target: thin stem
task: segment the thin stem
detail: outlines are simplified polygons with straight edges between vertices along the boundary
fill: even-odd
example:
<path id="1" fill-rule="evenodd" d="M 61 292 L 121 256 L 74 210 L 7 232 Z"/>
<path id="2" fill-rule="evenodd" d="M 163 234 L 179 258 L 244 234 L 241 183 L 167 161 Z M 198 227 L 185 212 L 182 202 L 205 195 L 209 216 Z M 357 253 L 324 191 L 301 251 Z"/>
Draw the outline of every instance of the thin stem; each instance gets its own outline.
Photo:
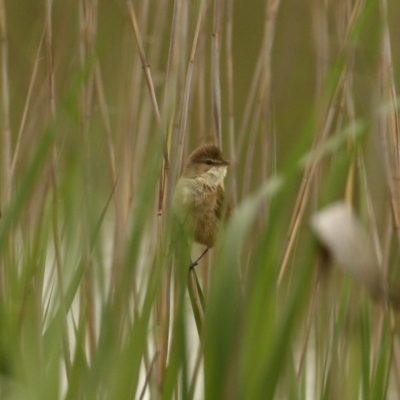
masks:
<path id="1" fill-rule="evenodd" d="M 5 0 L 0 0 L 0 14 L 1 56 L 1 72 L 2 94 L 1 92 L 3 109 L 2 115 L 3 123 L 1 137 L 1 156 L 2 160 L 0 192 L 0 208 L 3 202 L 8 202 L 10 193 L 9 192 L 11 176 L 10 170 L 11 162 L 11 139 L 10 116 L 10 104 L 8 62 L 8 44 L 6 18 Z"/>
<path id="2" fill-rule="evenodd" d="M 220 56 L 219 43 L 221 4 L 221 0 L 214 0 L 214 17 L 212 39 L 212 61 L 211 65 L 212 83 L 212 104 L 214 127 L 217 147 L 222 147 L 221 124 L 221 99 L 220 70 L 219 63 Z"/>

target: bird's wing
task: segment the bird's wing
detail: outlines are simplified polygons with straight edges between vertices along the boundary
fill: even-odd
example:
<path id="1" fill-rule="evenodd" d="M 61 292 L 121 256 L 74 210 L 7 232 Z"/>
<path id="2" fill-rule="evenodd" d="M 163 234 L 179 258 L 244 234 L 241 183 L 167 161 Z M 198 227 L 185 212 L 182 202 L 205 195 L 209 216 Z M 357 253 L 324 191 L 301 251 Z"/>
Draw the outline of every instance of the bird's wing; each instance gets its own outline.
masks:
<path id="1" fill-rule="evenodd" d="M 224 200 L 225 198 L 225 192 L 222 186 L 220 184 L 217 188 L 217 198 L 215 212 L 216 215 L 219 220 L 228 220 L 230 217 L 232 213 L 232 209 L 230 205 L 225 204 Z"/>

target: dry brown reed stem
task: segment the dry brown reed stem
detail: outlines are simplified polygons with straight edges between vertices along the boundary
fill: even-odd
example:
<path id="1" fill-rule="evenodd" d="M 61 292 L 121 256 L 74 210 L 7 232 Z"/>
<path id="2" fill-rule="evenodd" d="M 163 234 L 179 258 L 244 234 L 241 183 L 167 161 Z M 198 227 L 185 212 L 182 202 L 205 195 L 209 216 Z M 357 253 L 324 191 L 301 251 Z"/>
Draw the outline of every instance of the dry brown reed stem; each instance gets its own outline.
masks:
<path id="1" fill-rule="evenodd" d="M 339 105 L 339 111 L 343 109 L 347 109 L 347 116 L 349 121 L 355 121 L 355 111 L 354 100 L 352 94 L 352 75 L 350 72 L 350 68 L 348 68 L 342 98 L 344 103 L 343 108 Z M 348 173 L 347 177 L 344 197 L 346 202 L 349 206 L 353 203 L 354 199 L 355 181 L 356 177 L 355 176 L 356 172 L 355 171 L 358 160 L 358 152 L 356 152 L 351 162 Z M 354 146 L 354 140 L 350 137 L 348 140 L 348 151 L 350 152 Z"/>
<path id="2" fill-rule="evenodd" d="M 0 185 L 0 212 L 2 206 L 9 201 L 10 193 L 10 183 L 11 177 L 10 173 L 11 163 L 11 139 L 10 116 L 10 104 L 8 64 L 8 45 L 7 30 L 6 17 L 5 0 L 0 0 L 0 14 L 1 56 L 1 81 L 2 87 L 1 91 L 2 103 L 2 120 L 3 118 L 1 137 L 1 154 L 2 162 L 1 166 Z"/>
<path id="3" fill-rule="evenodd" d="M 139 177 L 139 170 L 135 166 L 138 161 L 140 166 L 141 154 L 146 145 L 147 135 L 136 135 L 140 119 L 140 112 L 141 96 L 137 96 L 140 92 L 142 71 L 140 61 L 136 56 L 133 61 L 129 102 L 130 112 L 129 112 L 128 135 L 128 139 L 126 148 L 127 168 L 129 176 L 128 180 L 129 184 L 127 193 L 128 201 L 126 213 L 128 216 L 129 209 L 131 208 L 134 195 Z"/>
<path id="4" fill-rule="evenodd" d="M 265 27 L 263 45 L 263 65 L 261 78 L 258 95 L 258 101 L 260 109 L 263 104 L 268 115 L 269 109 L 271 86 L 272 57 L 272 50 L 275 36 L 277 16 L 280 4 L 280 0 L 272 0 L 267 2 L 265 18 Z"/>
<path id="5" fill-rule="evenodd" d="M 132 0 L 128 0 L 127 3 L 130 17 L 142 65 L 145 75 L 147 85 L 159 128 L 162 129 L 162 121 L 155 93 L 154 86 L 150 70 L 150 66 L 147 61 L 141 37 L 137 22 L 135 11 L 133 5 Z M 160 181 L 159 200 L 159 207 L 158 212 L 160 217 L 162 214 L 165 190 L 167 183 L 167 175 L 169 168 L 169 158 L 167 144 L 166 140 L 164 140 L 164 163 L 163 170 Z"/>
<path id="6" fill-rule="evenodd" d="M 177 75 L 175 95 L 176 95 L 175 104 L 175 108 L 171 123 L 171 151 L 174 152 L 174 157 L 177 161 L 174 165 L 174 169 L 173 171 L 175 180 L 171 184 L 171 186 L 176 184 L 176 180 L 180 171 L 182 165 L 179 156 L 181 149 L 179 144 L 181 128 L 181 124 L 183 117 L 184 108 L 183 108 L 186 79 L 187 60 L 189 57 L 191 38 L 188 34 L 190 24 L 189 17 L 189 3 L 184 1 L 179 0 L 180 5 L 179 12 L 179 16 L 177 22 L 177 29 L 180 38 L 177 42 L 178 49 L 176 51 L 178 59 L 177 64 Z"/>
<path id="7" fill-rule="evenodd" d="M 399 144 L 399 128 L 396 91 L 393 73 L 393 65 L 390 38 L 387 19 L 387 6 L 386 1 L 382 0 L 380 2 L 383 24 L 381 63 L 379 71 L 381 84 L 381 93 L 383 104 L 390 104 L 390 110 L 387 115 L 385 114 L 381 116 L 381 138 L 384 155 L 386 178 L 390 196 L 394 227 L 397 235 L 397 240 L 400 240 L 400 166 L 399 153 L 400 149 Z"/>
<path id="8" fill-rule="evenodd" d="M 231 187 L 229 192 L 232 198 L 234 206 L 237 202 L 237 177 L 235 172 L 236 168 L 236 159 L 235 136 L 235 127 L 234 104 L 233 63 L 233 53 L 232 49 L 233 35 L 233 0 L 227 0 L 226 3 L 226 68 L 227 94 L 228 133 L 229 143 L 229 158 L 231 161 L 232 170 L 230 181 Z"/>
<path id="9" fill-rule="evenodd" d="M 134 8 L 133 5 L 132 0 L 127 1 L 128 9 L 138 49 L 148 88 L 151 100 L 156 116 L 159 128 L 162 129 L 161 115 L 159 109 L 155 93 L 154 86 L 150 70 L 150 66 L 147 61 L 141 37 L 138 26 Z M 163 153 L 164 151 L 164 164 L 162 168 L 161 177 L 159 185 L 158 214 L 161 218 L 163 211 L 165 191 L 167 186 L 167 182 L 169 166 L 169 157 L 167 145 L 167 142 L 164 137 Z M 160 217 L 159 222 L 158 237 L 160 237 L 162 231 Z"/>
<path id="10" fill-rule="evenodd" d="M 182 1 L 175 0 L 174 4 L 172 20 L 171 35 L 169 48 L 165 89 L 163 103 L 163 120 L 168 124 L 166 142 L 170 153 L 174 151 L 175 146 L 170 147 L 173 139 L 170 130 L 173 130 L 173 122 L 176 117 L 175 113 L 179 89 L 178 84 L 179 80 L 178 76 L 179 60 L 183 47 L 181 27 L 183 15 L 183 5 Z M 165 270 L 160 295 L 158 299 L 156 319 L 158 327 L 158 334 L 156 338 L 156 345 L 158 357 L 158 386 L 161 387 L 164 377 L 168 354 L 169 333 L 170 327 L 171 299 L 171 289 L 172 267 L 170 263 Z M 173 191 L 165 186 L 160 196 L 165 194 L 165 203 L 164 207 L 169 211 Z M 170 185 L 175 182 L 176 167 L 169 176 Z M 161 252 L 161 236 L 162 226 L 159 225 L 158 234 L 159 248 Z M 161 196 L 159 199 L 159 211 L 161 204 Z M 162 256 L 159 251 L 158 257 Z M 176 155 L 172 153 L 172 158 Z"/>
<path id="11" fill-rule="evenodd" d="M 255 148 L 256 144 L 257 133 L 261 130 L 261 126 L 260 122 L 263 115 L 267 121 L 269 116 L 271 85 L 272 51 L 275 35 L 277 14 L 279 9 L 280 0 L 274 0 L 267 3 L 265 11 L 264 35 L 258 63 L 261 66 L 256 68 L 256 75 L 258 75 L 258 82 L 255 87 L 254 98 L 255 103 L 251 109 L 255 109 L 251 127 L 246 129 L 251 132 L 250 137 L 250 143 L 247 151 L 244 174 L 243 197 L 248 193 L 251 181 L 251 174 Z M 262 152 L 269 151 L 265 147 Z M 263 158 L 268 159 L 265 153 Z M 259 67 L 259 75 L 257 73 Z M 262 135 L 265 137 L 266 133 Z"/>
<path id="12" fill-rule="evenodd" d="M 222 139 L 221 132 L 222 128 L 221 115 L 221 95 L 220 72 L 220 37 L 219 39 L 220 31 L 221 7 L 221 0 L 214 0 L 214 16 L 211 49 L 211 70 L 212 92 L 212 104 L 214 128 L 215 137 L 217 146 L 221 148 L 222 146 Z"/>
<path id="13" fill-rule="evenodd" d="M 316 96 L 318 99 L 322 92 L 324 79 L 326 75 L 328 64 L 329 55 L 328 36 L 328 22 L 327 3 L 314 0 L 312 10 L 314 40 L 316 52 Z"/>
<path id="14" fill-rule="evenodd" d="M 253 169 L 253 165 L 255 157 L 256 142 L 258 138 L 257 134 L 260 122 L 260 113 L 255 113 L 251 126 L 248 131 L 250 140 L 247 146 L 247 150 L 245 160 L 245 164 L 244 169 L 243 178 L 242 199 L 248 194 L 250 190 L 250 186 L 252 182 Z"/>
<path id="15" fill-rule="evenodd" d="M 156 97 L 152 78 L 150 70 L 150 66 L 147 61 L 142 41 L 137 22 L 136 16 L 133 5 L 132 1 L 128 0 L 127 3 L 129 14 L 131 21 L 138 49 L 139 54 L 144 72 L 153 107 L 155 112 L 156 118 L 158 123 L 161 124 L 161 117 Z"/>
<path id="16" fill-rule="evenodd" d="M 96 343 L 95 325 L 94 298 L 95 296 L 92 283 L 94 279 L 90 248 L 90 230 L 87 223 L 87 218 L 83 217 L 82 222 L 83 249 L 84 253 L 83 257 L 85 269 L 84 280 L 81 289 L 82 299 L 86 300 L 80 302 L 80 313 L 86 317 L 86 323 L 89 354 L 89 358 L 91 361 L 95 353 Z M 80 6 L 80 36 L 81 60 L 82 68 L 86 67 L 88 62 L 93 57 L 97 31 L 97 18 L 98 0 L 93 0 Z M 83 147 L 85 155 L 85 160 L 90 160 L 90 154 L 89 134 L 93 100 L 95 91 L 96 79 L 96 63 L 94 69 L 91 69 L 85 84 L 82 88 L 81 94 L 82 114 L 82 125 Z M 88 204 L 86 200 L 82 203 L 82 214 L 87 216 L 87 208 Z M 84 161 L 85 178 L 89 168 L 88 163 Z"/>
<path id="17" fill-rule="evenodd" d="M 37 74 L 40 58 L 40 54 L 42 50 L 43 39 L 44 37 L 44 33 L 43 31 L 38 47 L 36 54 L 35 59 L 34 65 L 30 81 L 28 91 L 26 98 L 23 112 L 14 151 L 12 159 L 11 167 L 10 172 L 10 185 L 12 185 L 12 182 L 15 171 L 16 164 L 18 159 L 21 142 L 23 133 L 25 128 L 28 112 L 31 105 L 31 101 L 33 89 Z"/>
<path id="18" fill-rule="evenodd" d="M 159 368 L 160 386 L 163 380 L 167 356 L 169 325 L 169 306 L 170 280 L 167 276 L 163 283 L 159 303 L 158 322 L 161 327 L 157 346 L 159 353 Z M 159 128 L 162 129 L 162 121 L 156 97 L 149 65 L 147 61 L 138 26 L 134 8 L 131 0 L 128 0 L 127 4 L 130 17 L 143 69 L 145 73 L 145 77 L 151 100 L 156 116 Z M 164 140 L 164 164 L 161 170 L 161 176 L 159 182 L 158 211 L 157 228 L 157 241 L 156 262 L 161 264 L 161 258 L 163 254 L 162 241 L 162 216 L 164 207 L 165 191 L 167 187 L 167 182 L 169 166 L 169 157 L 166 137 Z"/>
<path id="19" fill-rule="evenodd" d="M 361 7 L 364 2 L 364 0 L 356 0 L 353 7 L 350 11 L 350 16 L 349 21 L 347 25 L 347 30 L 345 34 L 344 42 L 344 44 L 347 40 L 352 28 L 354 25 L 359 14 Z M 350 9 L 351 5 L 348 1 L 347 7 Z"/>
<path id="20" fill-rule="evenodd" d="M 166 25 L 170 23 L 168 12 L 168 7 L 170 7 L 170 1 L 162 1 L 157 3 L 157 6 L 152 14 L 152 18 L 153 32 L 151 32 L 151 37 L 157 37 L 161 39 L 163 36 L 160 32 L 167 32 Z M 157 66 L 164 63 L 163 52 L 164 40 L 155 40 L 149 48 L 148 58 L 153 64 L 155 61 Z M 165 122 L 162 117 L 162 114 L 160 114 L 162 122 Z"/>
<path id="21" fill-rule="evenodd" d="M 205 51 L 207 41 L 205 35 L 199 36 L 196 65 L 194 72 L 194 77 L 193 79 L 195 88 L 197 105 L 196 103 L 196 116 L 192 119 L 196 118 L 196 139 L 195 143 L 200 144 L 203 140 L 209 141 L 214 131 L 209 132 L 209 117 L 207 111 L 208 98 L 207 81 L 206 72 L 208 69 L 206 66 L 206 59 L 207 57 Z M 186 151 L 188 147 L 186 142 Z"/>
<path id="22" fill-rule="evenodd" d="M 178 73 L 184 65 L 183 61 L 186 57 L 187 39 L 187 25 L 188 11 L 187 13 L 188 3 L 180 0 L 175 0 L 173 10 L 171 32 L 168 57 L 166 79 L 162 111 L 163 119 L 167 125 L 167 144 L 171 158 L 176 159 L 179 122 L 181 119 L 181 109 L 179 106 L 181 99 L 181 94 L 184 81 L 184 75 Z M 180 166 L 179 163 L 172 163 L 169 178 L 169 187 L 166 192 L 165 206 L 166 210 L 170 210 L 173 192 L 172 188 L 175 186 Z"/>
<path id="23" fill-rule="evenodd" d="M 173 118 L 172 114 L 172 110 L 176 107 L 177 73 L 179 62 L 178 56 L 179 54 L 179 44 L 181 40 L 181 37 L 178 26 L 178 21 L 180 21 L 182 10 L 182 2 L 178 0 L 175 0 L 173 10 L 171 31 L 168 56 L 164 95 L 162 108 L 164 121 L 168 121 Z M 170 134 L 167 137 L 167 143 L 170 147 Z"/>
<path id="24" fill-rule="evenodd" d="M 398 241 L 400 241 L 400 210 L 399 206 L 400 196 L 400 160 L 399 153 L 400 149 L 399 142 L 399 124 L 397 98 L 393 70 L 393 65 L 390 36 L 388 22 L 387 0 L 380 0 L 379 4 L 383 26 L 381 60 L 379 67 L 379 74 L 382 103 L 390 105 L 389 112 L 378 116 L 380 123 L 379 127 L 380 131 L 381 145 L 383 152 L 384 166 L 391 210 L 391 218 L 394 230 Z M 390 321 L 392 340 L 393 366 L 396 386 L 398 395 L 400 392 L 400 351 L 395 319 L 393 312 L 391 312 Z M 387 239 L 387 254 L 384 258 L 387 262 L 389 258 L 390 238 Z M 384 271 L 388 270 L 386 265 Z"/>
<path id="25" fill-rule="evenodd" d="M 144 398 L 146 394 L 146 390 L 149 385 L 150 380 L 152 375 L 153 369 L 156 362 L 157 361 L 158 353 L 154 353 L 156 354 L 154 355 L 151 363 L 146 369 L 146 375 L 144 384 L 139 398 L 140 400 L 144 399 Z"/>
<path id="26" fill-rule="evenodd" d="M 195 30 L 190 56 L 186 77 L 183 100 L 182 111 L 182 118 L 180 128 L 178 144 L 178 161 L 181 166 L 183 159 L 183 150 L 184 136 L 186 132 L 187 126 L 188 116 L 189 102 L 190 98 L 192 81 L 194 65 L 200 30 L 203 18 L 206 8 L 206 0 L 200 0 L 199 5 Z"/>
<path id="27" fill-rule="evenodd" d="M 362 188 L 366 195 L 367 201 L 367 206 L 370 223 L 372 229 L 376 254 L 381 254 L 375 217 L 372 208 L 371 198 L 366 179 L 365 172 L 365 168 L 363 164 L 361 154 L 357 153 L 352 162 L 349 171 L 346 187 L 345 197 L 348 203 L 352 203 L 355 183 L 355 173 L 356 163 L 359 163 L 358 167 L 364 184 Z M 340 100 L 339 113 L 337 120 L 337 127 L 335 130 L 339 131 L 345 118 L 343 110 L 347 111 L 346 117 L 351 121 L 355 121 L 355 110 L 354 101 L 352 95 L 353 91 L 352 82 L 352 69 L 353 55 L 349 53 L 349 62 L 347 68 L 343 93 Z M 372 357 L 373 369 L 376 365 L 378 360 L 379 345 L 383 327 L 383 311 L 380 307 L 378 310 L 378 319 L 374 329 L 373 342 L 374 343 Z M 350 30 L 351 25 L 354 23 L 356 12 L 359 8 L 360 3 L 358 2 L 352 11 L 347 9 L 349 15 L 351 11 L 350 22 L 346 27 L 340 24 L 340 29 L 341 37 L 347 40 Z M 346 20 L 346 16 L 342 14 L 340 18 Z M 346 10 L 342 10 L 342 13 L 346 14 Z M 377 258 L 382 261 L 382 256 Z M 352 146 L 351 140 L 348 146 Z"/>
<path id="28" fill-rule="evenodd" d="M 59 306 L 62 311 L 62 325 L 61 329 L 64 355 L 64 362 L 66 370 L 67 380 L 69 381 L 71 374 L 70 346 L 69 342 L 67 326 L 67 309 L 64 296 L 65 291 L 63 277 L 63 271 L 61 249 L 61 240 L 60 235 L 58 205 L 57 167 L 57 156 L 55 144 L 54 143 L 52 154 L 50 173 L 52 189 L 52 225 L 55 256 L 55 262 L 57 281 L 58 284 Z M 47 73 L 49 105 L 51 124 L 55 123 L 56 115 L 55 93 L 54 78 L 53 47 L 52 37 L 53 33 L 52 28 L 52 0 L 46 0 L 45 7 L 45 30 Z"/>
<path id="29" fill-rule="evenodd" d="M 263 64 L 262 55 L 262 48 L 261 50 L 257 61 L 255 70 L 253 74 L 252 82 L 250 88 L 249 93 L 246 100 L 245 107 L 239 129 L 238 138 L 237 152 L 237 156 L 240 157 L 244 143 L 244 141 L 247 136 L 249 127 L 249 123 L 251 115 L 251 111 L 253 110 L 257 92 L 260 76 Z"/>
<path id="30" fill-rule="evenodd" d="M 99 63 L 97 62 L 95 66 L 95 84 L 99 101 L 100 111 L 105 129 L 106 133 L 107 141 L 107 145 L 113 185 L 117 182 L 117 172 L 115 152 L 114 143 L 112 137 L 112 131 L 110 119 L 108 114 L 107 109 L 106 97 L 105 97 L 103 80 Z M 116 206 L 117 209 L 117 203 Z"/>
<path id="31" fill-rule="evenodd" d="M 118 176 L 116 162 L 115 150 L 110 119 L 108 114 L 103 82 L 101 71 L 100 64 L 96 62 L 94 74 L 95 84 L 100 107 L 100 111 L 105 129 L 106 133 L 108 153 L 112 180 L 115 186 L 114 201 L 116 217 L 115 221 L 113 241 L 112 273 L 112 284 L 116 284 L 117 271 L 123 248 L 123 240 L 122 235 L 124 223 L 125 207 L 123 206 L 120 185 L 117 184 Z"/>
<path id="32" fill-rule="evenodd" d="M 160 120 L 164 122 L 162 128 L 165 133 L 164 142 L 164 164 L 161 171 L 161 178 L 159 184 L 158 214 L 159 229 L 158 231 L 160 237 L 162 230 L 161 221 L 161 217 L 164 212 L 165 202 L 165 197 L 166 191 L 168 187 L 169 173 L 170 164 L 169 161 L 170 157 L 169 153 L 167 132 L 165 122 L 166 124 L 166 120 L 161 118 L 161 113 L 160 116 Z M 167 14 L 167 10 L 168 2 L 163 2 L 157 7 L 157 11 L 155 15 L 155 35 L 159 34 L 159 32 L 165 31 L 165 27 L 167 19 L 165 17 Z M 162 53 L 161 48 L 162 44 L 163 44 L 162 40 L 157 40 L 154 44 L 150 55 L 151 59 L 155 60 L 160 57 Z"/>
<path id="33" fill-rule="evenodd" d="M 360 172 L 360 178 L 362 187 L 365 194 L 369 224 L 371 228 L 371 238 L 375 249 L 375 253 L 377 257 L 378 267 L 385 277 L 387 271 L 384 267 L 383 262 L 384 257 L 383 255 L 382 244 L 380 240 L 380 236 L 377 223 L 377 219 L 375 213 L 373 205 L 370 187 L 369 187 L 363 158 L 361 154 L 357 156 L 359 165 L 358 169 Z"/>
<path id="34" fill-rule="evenodd" d="M 319 164 L 319 160 L 315 159 L 306 167 L 296 201 L 284 247 L 278 280 L 278 286 L 282 281 L 285 272 L 298 230 L 300 226 L 308 199 L 315 172 Z M 330 132 L 334 117 L 337 112 L 335 108 L 338 97 L 341 93 L 346 80 L 347 70 L 352 59 L 351 55 L 354 50 L 352 47 L 348 52 L 347 57 L 341 71 L 341 74 L 332 96 L 324 102 L 328 104 L 324 111 L 325 104 L 319 107 L 318 113 L 321 126 L 317 128 L 317 132 L 312 147 L 313 150 L 317 149 L 323 142 Z M 346 41 L 352 28 L 356 21 L 355 13 L 354 9 L 356 8 L 358 16 L 360 11 L 358 7 L 358 3 L 356 3 L 351 14 L 350 22 L 353 26 L 348 25 L 346 33 Z"/>
<path id="35" fill-rule="evenodd" d="M 52 0 L 46 0 L 46 27 L 45 31 L 46 47 L 47 74 L 48 84 L 48 92 L 51 118 L 54 119 L 56 115 L 55 95 L 54 74 L 53 47 L 52 49 L 52 34 L 53 36 L 52 27 Z"/>
<path id="36" fill-rule="evenodd" d="M 140 58 L 145 75 L 147 85 L 150 95 L 151 100 L 156 116 L 159 128 L 160 130 L 162 127 L 161 115 L 160 113 L 156 97 L 152 78 L 149 65 L 147 61 L 142 41 L 138 26 L 135 12 L 132 1 L 130 0 L 127 3 L 129 13 L 137 45 Z M 169 166 L 169 158 L 167 145 L 167 141 L 164 139 L 164 164 L 161 170 L 161 177 L 159 183 L 158 212 L 158 221 L 157 234 L 158 244 L 157 248 L 158 260 L 160 260 L 159 256 L 162 251 L 161 244 L 162 226 L 162 222 L 161 218 L 163 213 L 165 193 L 165 190 L 167 186 L 167 182 Z"/>
<path id="37" fill-rule="evenodd" d="M 267 3 L 265 11 L 265 19 L 263 41 L 261 47 L 252 81 L 239 131 L 237 151 L 237 158 L 241 155 L 245 139 L 248 135 L 249 130 L 251 130 L 250 124 L 251 114 L 254 110 L 256 115 L 252 121 L 253 129 L 257 129 L 260 115 L 262 110 L 266 110 L 266 116 L 268 116 L 269 110 L 270 100 L 272 60 L 272 50 L 274 41 L 277 15 L 279 10 L 280 0 L 272 0 Z M 251 156 L 250 151 L 247 158 Z"/>

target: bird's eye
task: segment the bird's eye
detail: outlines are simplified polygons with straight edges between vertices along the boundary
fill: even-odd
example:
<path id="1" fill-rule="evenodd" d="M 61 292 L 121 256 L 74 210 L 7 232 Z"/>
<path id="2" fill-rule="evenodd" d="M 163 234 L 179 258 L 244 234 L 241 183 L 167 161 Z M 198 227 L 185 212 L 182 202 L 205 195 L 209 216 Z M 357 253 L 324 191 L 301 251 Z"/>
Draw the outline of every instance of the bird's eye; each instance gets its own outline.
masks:
<path id="1" fill-rule="evenodd" d="M 205 161 L 205 164 L 209 165 L 213 165 L 213 161 L 209 159 Z"/>

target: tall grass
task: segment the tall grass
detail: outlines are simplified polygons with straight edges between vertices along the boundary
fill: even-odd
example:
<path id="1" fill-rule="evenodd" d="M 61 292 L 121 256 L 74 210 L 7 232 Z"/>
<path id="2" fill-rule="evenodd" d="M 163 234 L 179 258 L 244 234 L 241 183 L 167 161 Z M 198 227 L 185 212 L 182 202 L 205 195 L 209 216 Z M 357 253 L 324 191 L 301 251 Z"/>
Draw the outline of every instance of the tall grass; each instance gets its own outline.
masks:
<path id="1" fill-rule="evenodd" d="M 398 45 L 400 5 L 386 0 L 344 0 L 335 2 L 280 0 L 246 2 L 222 1 L 86 1 L 74 2 L 0 1 L 1 130 L 0 237 L 0 397 L 6 399 L 358 399 L 398 398 L 400 394 L 400 354 L 397 313 L 383 304 L 375 303 L 358 282 L 331 263 L 309 227 L 310 217 L 322 207 L 343 199 L 368 233 L 385 280 L 397 288 L 400 231 L 398 94 L 400 53 Z M 203 142 L 217 143 L 232 162 L 225 188 L 235 212 L 216 248 L 189 274 L 190 257 L 202 248 L 190 249 L 171 218 L 171 196 L 187 153 Z"/>

